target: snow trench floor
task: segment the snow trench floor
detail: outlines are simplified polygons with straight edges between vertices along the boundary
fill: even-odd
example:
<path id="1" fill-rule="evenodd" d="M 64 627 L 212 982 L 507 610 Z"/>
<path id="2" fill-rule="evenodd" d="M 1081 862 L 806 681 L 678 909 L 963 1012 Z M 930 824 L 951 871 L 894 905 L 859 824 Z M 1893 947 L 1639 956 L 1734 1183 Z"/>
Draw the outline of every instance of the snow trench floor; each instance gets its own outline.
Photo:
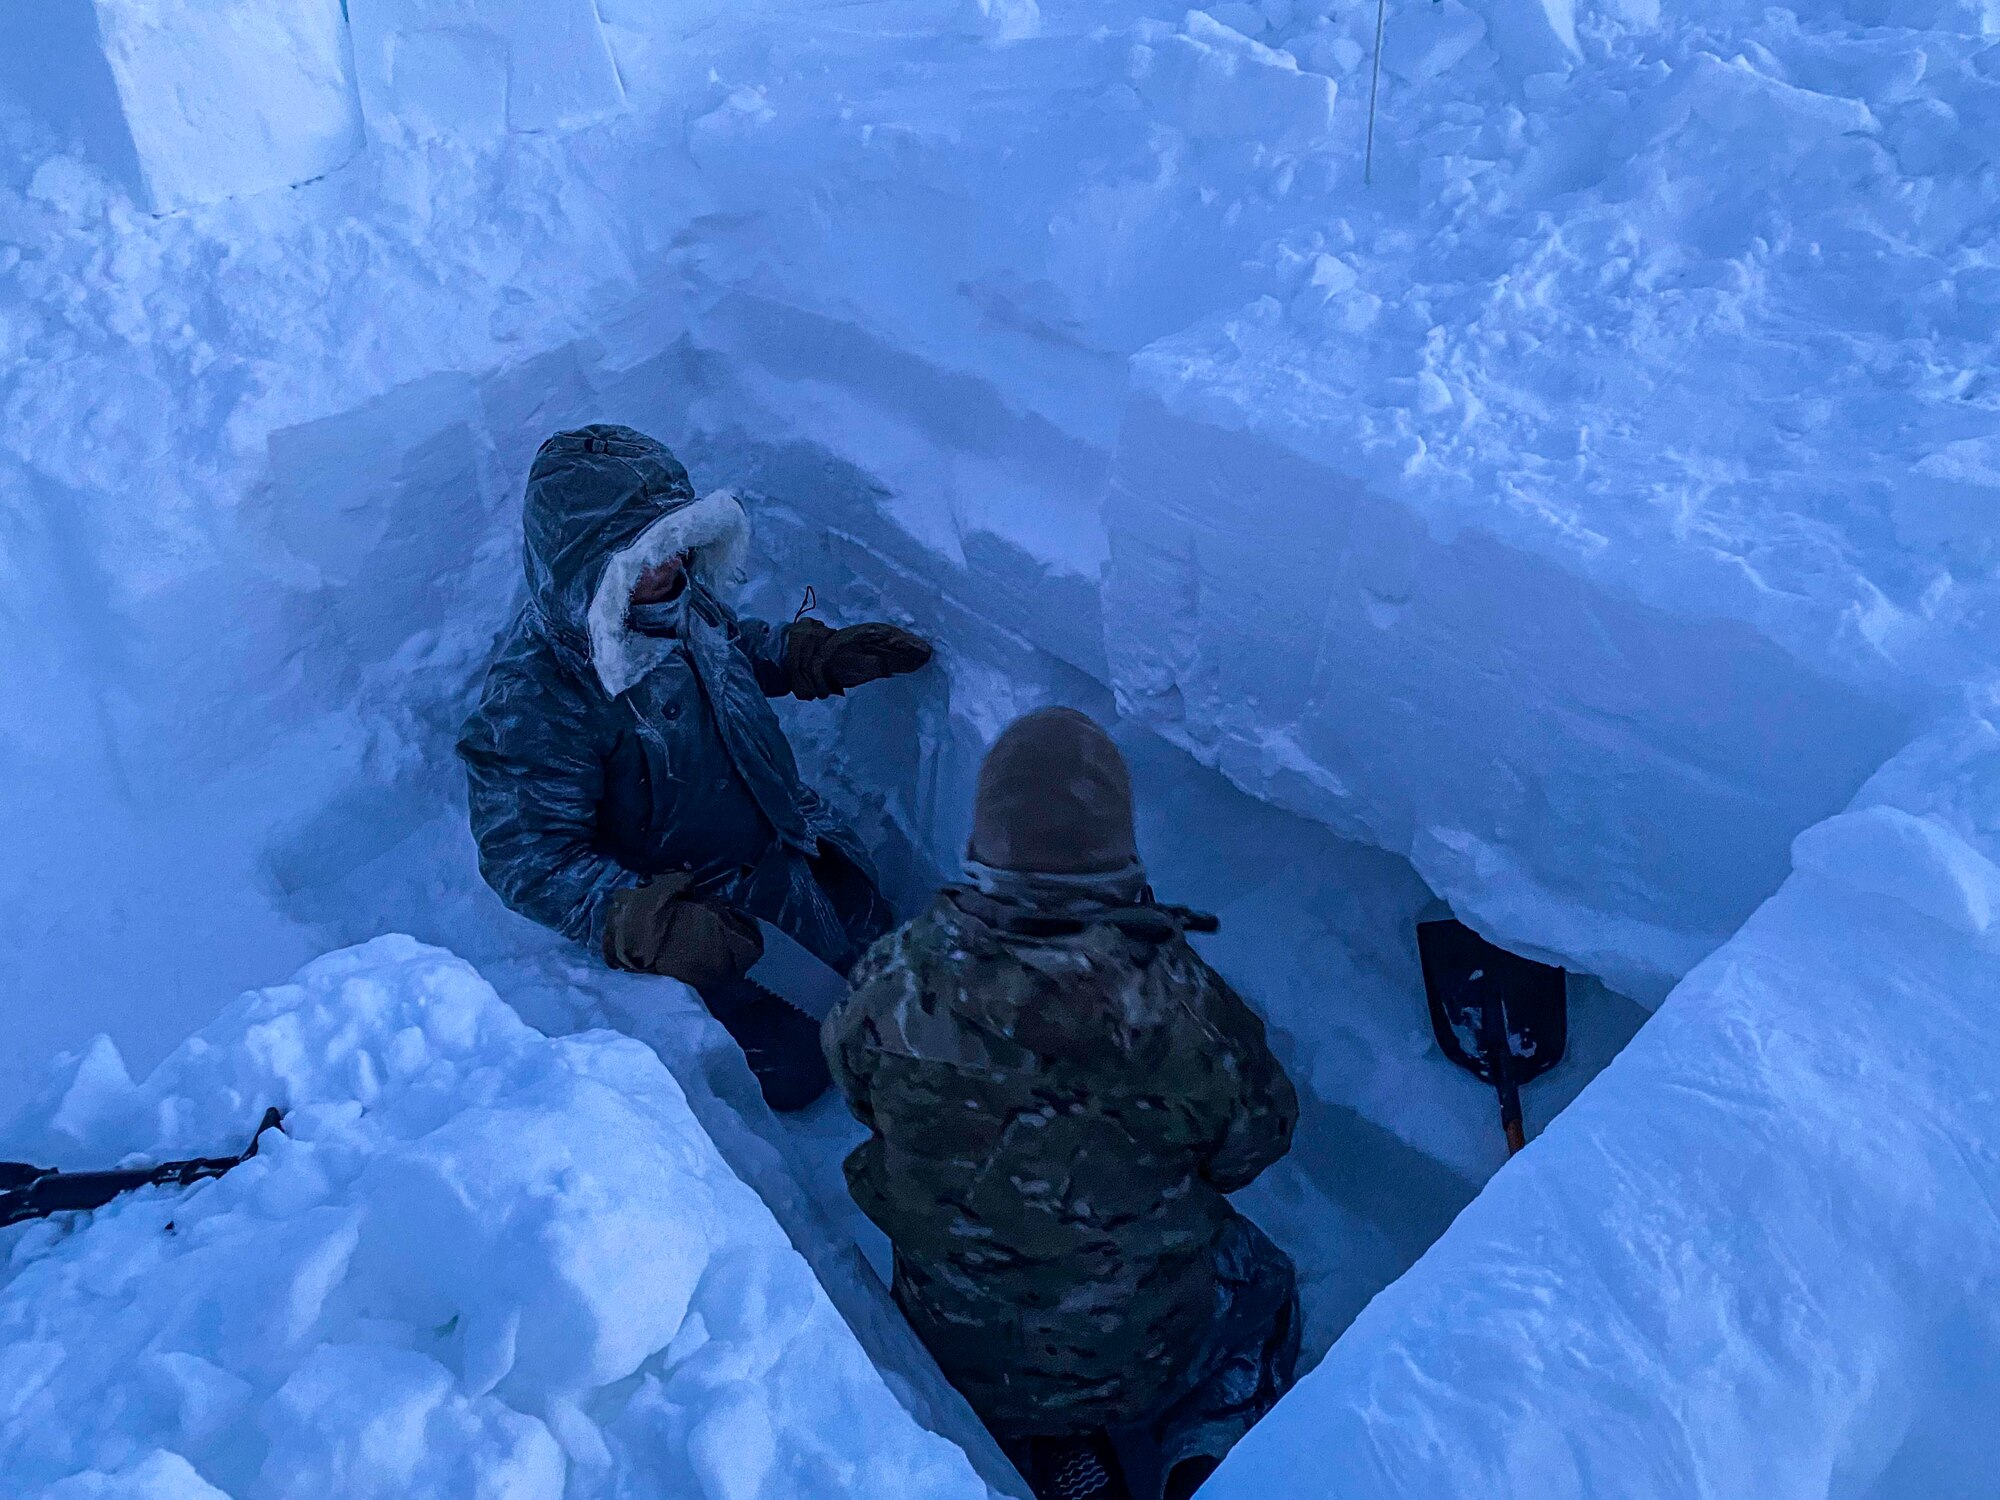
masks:
<path id="1" fill-rule="evenodd" d="M 1372 1296 L 1416 1260 L 1506 1159 L 1493 1092 L 1447 1063 L 1432 1040 L 1414 942 L 1415 917 L 1432 898 L 1405 862 L 1259 804 L 1172 746 L 1142 731 L 1121 734 L 1141 804 L 1141 841 L 1162 897 L 1219 913 L 1223 930 L 1198 945 L 1271 1024 L 1275 1044 L 1300 1090 L 1302 1117 L 1293 1151 L 1235 1200 L 1290 1252 L 1302 1272 L 1306 1364 L 1316 1362 Z M 803 1114 L 773 1122 L 808 1193 L 835 1234 L 862 1247 L 871 1266 L 887 1280 L 887 1242 L 851 1207 L 839 1162 L 865 1135 L 831 1096 Z M 1564 1062 L 1523 1093 L 1529 1135 L 1537 1134 L 1632 1037 L 1648 1012 L 1586 975 L 1570 976 L 1571 1040 Z"/>

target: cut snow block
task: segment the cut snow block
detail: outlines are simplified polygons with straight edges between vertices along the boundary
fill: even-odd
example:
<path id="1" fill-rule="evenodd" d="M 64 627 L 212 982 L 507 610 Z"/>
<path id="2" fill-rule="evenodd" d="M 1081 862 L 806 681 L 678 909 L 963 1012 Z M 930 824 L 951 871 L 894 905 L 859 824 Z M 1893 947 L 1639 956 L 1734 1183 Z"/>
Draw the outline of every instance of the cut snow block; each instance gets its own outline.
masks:
<path id="1" fill-rule="evenodd" d="M 1803 832 L 1793 843 L 1794 867 L 1860 891 L 1893 899 L 1958 931 L 1976 937 L 1987 930 L 2000 903 L 2000 868 L 1939 822 L 1888 806 L 1874 806 L 1840 815 Z"/>
<path id="2" fill-rule="evenodd" d="M 1445 75 L 1488 39 L 1485 20 L 1458 0 L 1440 0 L 1436 3 L 1414 8 L 1397 18 L 1397 25 L 1386 31 L 1383 44 L 1383 66 L 1391 75 L 1410 83 L 1423 83 Z"/>
<path id="3" fill-rule="evenodd" d="M 350 0 L 349 8 L 360 97 L 370 131 L 383 135 L 482 137 L 509 130 L 532 132 L 577 128 L 622 111 L 625 101 L 623 87 L 592 0 Z"/>
<path id="4" fill-rule="evenodd" d="M 363 144 L 339 0 L 290 0 L 284 6 L 241 0 L 13 0 L 5 9 L 7 43 L 0 61 L 0 82 L 77 136 L 100 165 L 127 182 L 139 204 L 156 213 L 304 182 L 343 165 Z"/>
<path id="5" fill-rule="evenodd" d="M 966 34 L 996 42 L 1024 40 L 1040 34 L 1041 22 L 1038 0 L 960 0 L 959 17 L 961 30 Z"/>
<path id="6" fill-rule="evenodd" d="M 1582 57 L 1575 22 L 1575 0 L 1468 0 L 1472 8 L 1483 16 L 1492 42 L 1508 70 L 1517 77 L 1539 72 L 1564 72 Z"/>
<path id="7" fill-rule="evenodd" d="M 1156 23 L 1144 29 L 1130 61 L 1131 82 L 1140 95 L 1169 122 L 1198 139 L 1257 140 L 1277 151 L 1295 151 L 1322 141 L 1330 127 L 1338 88 L 1331 78 L 1301 70 L 1290 53 L 1269 48 L 1228 28 L 1204 12 L 1192 11 L 1176 33 Z"/>
<path id="8" fill-rule="evenodd" d="M 100 43 L 92 0 L 0 0 L 0 98 L 11 98 L 76 142 L 95 165 L 140 198 L 140 176 L 114 79 Z"/>

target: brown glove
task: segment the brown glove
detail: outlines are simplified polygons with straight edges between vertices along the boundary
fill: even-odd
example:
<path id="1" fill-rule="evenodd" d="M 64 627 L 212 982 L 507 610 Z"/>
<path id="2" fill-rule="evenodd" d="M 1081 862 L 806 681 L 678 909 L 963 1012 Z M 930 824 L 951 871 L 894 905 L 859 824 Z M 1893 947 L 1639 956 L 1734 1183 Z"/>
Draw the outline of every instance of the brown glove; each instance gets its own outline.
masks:
<path id="1" fill-rule="evenodd" d="M 614 894 L 604 932 L 603 950 L 606 961 L 613 968 L 664 975 L 703 991 L 741 977 L 763 954 L 763 938 L 755 920 L 744 913 L 708 900 L 684 895 L 691 877 L 677 873 L 658 877 L 646 886 Z"/>
<path id="2" fill-rule="evenodd" d="M 836 630 L 817 620 L 808 618 L 795 621 L 787 635 L 785 664 L 789 688 L 795 697 L 809 701 L 843 694 L 851 688 L 880 679 L 916 671 L 932 660 L 932 644 L 915 634 L 885 623 L 865 623 Z"/>

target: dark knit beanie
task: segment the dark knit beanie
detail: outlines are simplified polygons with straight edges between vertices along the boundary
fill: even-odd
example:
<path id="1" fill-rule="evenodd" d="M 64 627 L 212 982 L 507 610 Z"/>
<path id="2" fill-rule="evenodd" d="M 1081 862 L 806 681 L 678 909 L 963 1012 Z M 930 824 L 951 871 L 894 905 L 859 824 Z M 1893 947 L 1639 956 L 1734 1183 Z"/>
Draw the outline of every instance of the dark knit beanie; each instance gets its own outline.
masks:
<path id="1" fill-rule="evenodd" d="M 987 755 L 978 778 L 970 856 L 979 863 L 1001 870 L 1067 875 L 1110 873 L 1129 867 L 1137 859 L 1131 786 L 1127 766 L 1112 739 L 1086 715 L 1064 707 L 1034 711 L 1007 727 Z"/>

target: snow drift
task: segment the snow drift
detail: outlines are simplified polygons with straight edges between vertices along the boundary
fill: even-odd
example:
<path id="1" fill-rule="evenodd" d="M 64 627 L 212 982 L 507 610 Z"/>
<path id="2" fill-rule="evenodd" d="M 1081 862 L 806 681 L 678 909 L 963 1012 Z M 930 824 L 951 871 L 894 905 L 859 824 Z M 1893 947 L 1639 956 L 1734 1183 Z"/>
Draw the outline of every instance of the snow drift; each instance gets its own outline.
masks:
<path id="1" fill-rule="evenodd" d="M 0 1462 L 10 1493 L 52 1496 L 561 1496 L 625 1494 L 978 1496 L 988 1493 L 960 1451 L 912 1422 L 758 1197 L 727 1168 L 660 1061 L 643 1044 L 601 1032 L 552 1041 L 526 1026 L 464 962 L 392 936 L 315 961 L 287 984 L 245 996 L 134 1086 L 108 1042 L 83 1055 L 62 1087 L 0 1133 L 0 1152 L 67 1165 L 194 1154 L 244 1135 L 268 1103 L 288 1111 L 252 1162 L 188 1192 L 146 1190 L 79 1221 L 45 1221 L 12 1235 L 0 1303 L 6 1394 L 0 1406 Z"/>

